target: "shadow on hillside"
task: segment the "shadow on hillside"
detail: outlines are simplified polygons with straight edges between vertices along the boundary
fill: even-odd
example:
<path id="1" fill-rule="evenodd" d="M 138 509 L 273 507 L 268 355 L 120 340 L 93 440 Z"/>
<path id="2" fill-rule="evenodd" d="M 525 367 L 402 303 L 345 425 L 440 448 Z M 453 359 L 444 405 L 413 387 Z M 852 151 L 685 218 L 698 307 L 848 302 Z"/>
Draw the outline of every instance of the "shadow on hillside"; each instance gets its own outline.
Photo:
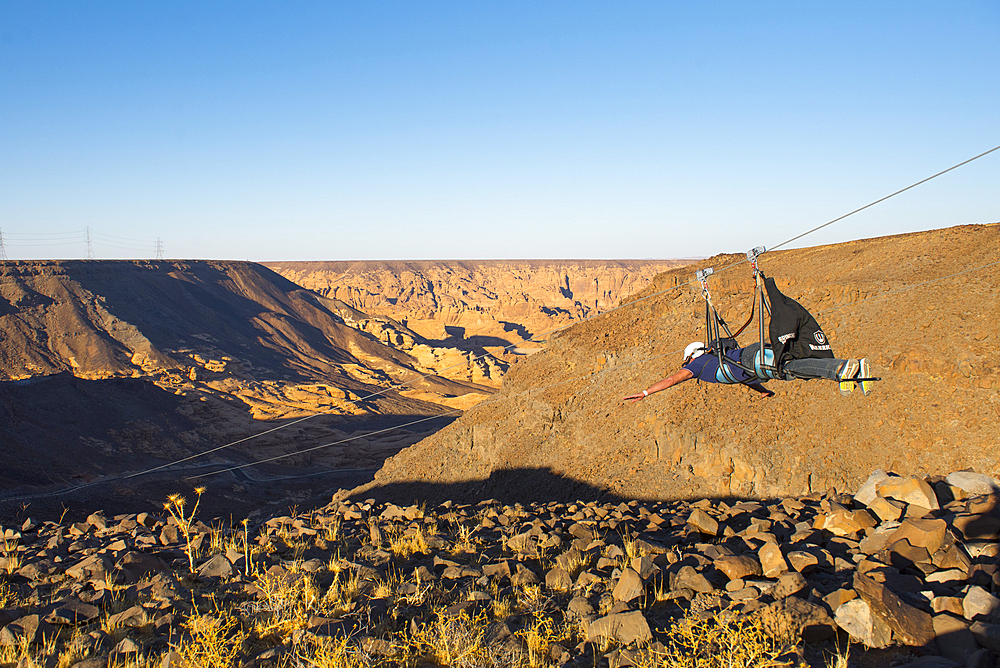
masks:
<path id="1" fill-rule="evenodd" d="M 93 476 L 140 465 L 153 457 L 190 454 L 192 448 L 176 436 L 196 429 L 196 424 L 180 411 L 186 399 L 162 389 L 147 380 L 135 378 L 88 380 L 65 372 L 21 381 L 0 382 L 0 438 L 4 445 L 0 453 L 0 490 L 24 486 L 70 485 Z"/>
<path id="2" fill-rule="evenodd" d="M 555 473 L 550 468 L 516 468 L 492 472 L 488 479 L 454 483 L 412 482 L 394 483 L 356 489 L 350 496 L 357 498 L 374 498 L 380 502 L 390 502 L 400 504 L 421 503 L 438 504 L 448 500 L 464 503 L 474 503 L 488 499 L 494 499 L 503 503 L 558 502 L 581 501 L 619 502 L 627 499 L 595 485 Z"/>
<path id="3" fill-rule="evenodd" d="M 167 494 L 187 491 L 203 483 L 211 489 L 202 506 L 214 515 L 246 515 L 262 505 L 282 503 L 293 496 L 318 506 L 329 500 L 330 491 L 370 482 L 376 469 L 401 449 L 449 425 L 456 416 L 400 415 L 324 415 L 205 456 L 200 455 L 249 434 L 218 432 L 218 411 L 192 415 L 192 410 L 204 410 L 213 403 L 182 397 L 141 378 L 81 379 L 67 372 L 23 381 L 0 381 L 0 524 L 4 524 L 25 505 L 37 519 L 57 519 L 65 507 L 85 516 L 101 507 L 111 514 L 159 511 Z M 304 449 L 312 452 L 213 477 L 218 470 Z M 255 433 L 279 426 L 285 421 L 248 421 Z M 125 476 L 188 458 L 181 464 L 133 478 Z M 193 480 L 189 477 L 207 473 L 210 477 Z M 246 415 L 237 405 L 232 414 Z"/>
<path id="4" fill-rule="evenodd" d="M 698 494 L 683 498 L 677 497 L 662 498 L 622 495 L 584 481 L 555 473 L 549 467 L 539 468 L 515 468 L 492 472 L 489 478 L 452 483 L 410 482 L 365 485 L 348 492 L 347 497 L 357 500 L 373 498 L 377 501 L 406 505 L 414 503 L 438 504 L 450 500 L 456 503 L 473 504 L 490 499 L 506 504 L 520 503 L 577 502 L 615 503 L 637 501 L 641 503 L 704 499 L 731 504 L 747 501 L 766 503 L 775 501 L 779 498 L 764 498 Z M 797 498 L 814 498 L 817 502 L 824 494 L 797 495 Z"/>

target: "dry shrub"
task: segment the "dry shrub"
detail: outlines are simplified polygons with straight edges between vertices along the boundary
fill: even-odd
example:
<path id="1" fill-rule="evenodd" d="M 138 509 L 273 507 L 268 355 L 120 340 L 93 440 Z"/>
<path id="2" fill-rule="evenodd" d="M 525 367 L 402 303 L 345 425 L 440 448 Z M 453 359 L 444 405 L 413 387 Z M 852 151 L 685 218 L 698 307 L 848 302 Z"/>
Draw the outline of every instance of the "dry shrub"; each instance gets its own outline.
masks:
<path id="1" fill-rule="evenodd" d="M 266 575 L 257 579 L 254 584 L 260 592 L 258 605 L 247 607 L 258 614 L 254 627 L 255 633 L 262 638 L 275 635 L 283 639 L 297 629 L 305 628 L 310 617 L 314 615 L 335 618 L 353 609 L 355 600 L 361 592 L 363 584 L 355 571 L 340 571 L 335 574 L 334 580 L 324 594 L 317 586 L 314 579 L 307 575 L 300 577 L 288 577 L 284 575 Z"/>
<path id="2" fill-rule="evenodd" d="M 393 524 L 388 527 L 386 531 L 388 538 L 390 551 L 397 557 L 405 559 L 417 553 L 426 554 L 430 549 L 426 541 L 426 536 L 422 526 L 408 533 L 402 525 Z"/>
<path id="3" fill-rule="evenodd" d="M 758 619 L 723 613 L 703 619 L 692 612 L 676 622 L 667 630 L 664 642 L 665 650 L 661 652 L 646 647 L 634 660 L 637 668 L 771 668 L 788 667 L 788 663 L 777 659 L 789 647 L 767 633 Z"/>
<path id="4" fill-rule="evenodd" d="M 12 575 L 22 567 L 23 563 L 20 552 L 18 541 L 17 537 L 11 538 L 4 536 L 0 548 L 2 552 L 4 572 L 8 575 Z"/>
<path id="5" fill-rule="evenodd" d="M 196 614 L 184 622 L 183 626 L 189 634 L 189 638 L 182 642 L 175 650 L 183 659 L 184 664 L 190 668 L 226 668 L 235 665 L 235 660 L 248 636 L 240 626 L 235 618 L 220 612 L 218 616 Z"/>
<path id="6" fill-rule="evenodd" d="M 549 656 L 551 645 L 571 638 L 572 634 L 571 627 L 557 625 L 551 617 L 536 613 L 533 620 L 516 634 L 525 642 L 528 654 L 528 665 L 532 668 L 543 668 L 549 665 Z"/>
<path id="7" fill-rule="evenodd" d="M 19 599 L 18 592 L 10 586 L 6 580 L 0 580 L 0 608 L 7 608 L 15 606 Z"/>
<path id="8" fill-rule="evenodd" d="M 356 647 L 350 646 L 348 638 L 331 638 L 309 637 L 298 647 L 295 657 L 295 665 L 313 668 L 367 668 L 373 664 L 369 656 Z"/>
<path id="9" fill-rule="evenodd" d="M 437 611 L 431 622 L 421 625 L 413 635 L 411 642 L 416 653 L 437 664 L 454 668 L 520 668 L 527 665 L 524 654 L 521 650 L 501 641 L 491 638 L 490 622 L 484 613 L 478 613 L 471 616 L 464 611 L 449 617 Z"/>

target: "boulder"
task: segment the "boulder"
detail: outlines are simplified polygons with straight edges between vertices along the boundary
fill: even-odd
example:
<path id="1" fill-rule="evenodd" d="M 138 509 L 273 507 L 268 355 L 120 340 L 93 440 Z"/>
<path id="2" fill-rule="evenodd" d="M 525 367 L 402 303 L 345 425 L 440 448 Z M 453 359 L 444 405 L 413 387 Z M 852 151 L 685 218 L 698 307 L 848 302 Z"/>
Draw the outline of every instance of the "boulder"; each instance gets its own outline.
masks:
<path id="1" fill-rule="evenodd" d="M 29 644 L 34 644 L 42 641 L 43 637 L 49 637 L 54 634 L 54 628 L 45 621 L 37 614 L 23 616 L 0 629 L 0 646 L 18 646 L 23 642 Z"/>
<path id="2" fill-rule="evenodd" d="M 949 485 L 961 489 L 971 496 L 1000 493 L 1000 481 L 984 474 L 963 471 L 952 473 L 945 477 L 945 482 Z"/>
<path id="3" fill-rule="evenodd" d="M 641 611 L 635 611 L 609 615 L 598 619 L 589 625 L 587 632 L 588 641 L 593 642 L 604 640 L 610 640 L 625 646 L 634 642 L 641 644 L 648 642 L 652 639 L 651 629 Z"/>
<path id="4" fill-rule="evenodd" d="M 56 607 L 46 616 L 45 620 L 51 624 L 68 625 L 75 625 L 88 622 L 97 618 L 101 612 L 96 606 L 73 599 L 68 599 L 58 603 Z"/>
<path id="5" fill-rule="evenodd" d="M 882 619 L 873 614 L 869 605 L 863 599 L 855 598 L 841 604 L 835 611 L 835 618 L 836 624 L 850 635 L 853 640 L 863 643 L 867 648 L 881 648 L 888 647 L 891 643 L 891 631 Z"/>
<path id="6" fill-rule="evenodd" d="M 884 480 L 877 485 L 877 493 L 884 498 L 897 500 L 907 504 L 930 510 L 936 510 L 940 508 L 935 492 L 925 480 L 919 478 L 912 477 L 908 478 L 892 478 Z"/>
<path id="7" fill-rule="evenodd" d="M 902 515 L 906 506 L 898 501 L 889 500 L 881 497 L 876 497 L 868 506 L 868 510 L 876 515 L 882 522 L 898 520 Z"/>
<path id="8" fill-rule="evenodd" d="M 762 574 L 761 564 L 755 558 L 748 556 L 725 555 L 718 558 L 714 561 L 715 568 L 723 573 L 731 580 L 736 580 L 743 579 L 750 576 L 758 576 Z"/>
<path id="9" fill-rule="evenodd" d="M 762 575 L 767 578 L 776 578 L 789 570 L 789 566 L 778 544 L 769 542 L 761 546 L 757 553 L 761 567 Z"/>
<path id="10" fill-rule="evenodd" d="M 943 519 L 906 519 L 901 524 L 888 538 L 887 543 L 890 546 L 902 540 L 906 540 L 911 546 L 925 548 L 930 555 L 939 550 L 944 542 L 948 524 Z"/>
<path id="11" fill-rule="evenodd" d="M 977 621 L 972 623 L 969 628 L 978 643 L 992 652 L 996 654 L 1000 654 L 1000 625 L 996 624 L 986 623 Z"/>
<path id="12" fill-rule="evenodd" d="M 510 577 L 511 584 L 516 586 L 519 585 L 536 584 L 540 582 L 538 575 L 523 565 L 518 563 L 516 572 Z"/>
<path id="13" fill-rule="evenodd" d="M 934 632 L 930 615 L 904 602 L 884 585 L 859 571 L 854 574 L 854 588 L 862 599 L 868 604 L 874 614 L 884 621 L 902 643 L 915 646 L 928 646 L 934 639 Z"/>
<path id="14" fill-rule="evenodd" d="M 854 500 L 866 506 L 870 506 L 872 501 L 877 497 L 877 486 L 890 477 L 887 473 L 881 470 L 875 470 L 866 480 L 854 496 Z"/>
<path id="15" fill-rule="evenodd" d="M 644 591 L 644 583 L 642 577 L 635 571 L 631 568 L 626 568 L 619 579 L 612 593 L 613 598 L 617 601 L 627 602 L 635 599 L 642 595 Z"/>
<path id="16" fill-rule="evenodd" d="M 685 589 L 700 593 L 708 593 L 715 589 L 703 574 L 699 573 L 691 566 L 683 566 L 676 574 L 671 577 L 671 590 L 674 591 Z"/>
<path id="17" fill-rule="evenodd" d="M 577 596 L 571 599 L 567 607 L 567 611 L 571 617 L 576 617 L 580 618 L 587 617 L 596 613 L 594 609 L 586 598 L 582 596 Z"/>
<path id="18" fill-rule="evenodd" d="M 808 582 L 804 576 L 797 572 L 793 571 L 782 574 L 779 578 L 775 586 L 768 592 L 774 599 L 779 600 L 793 595 L 803 590 L 808 586 Z"/>
<path id="19" fill-rule="evenodd" d="M 709 536 L 714 536 L 718 535 L 719 525 L 717 521 L 701 509 L 695 509 L 690 515 L 687 520 L 687 524 L 699 532 Z"/>
<path id="20" fill-rule="evenodd" d="M 839 508 L 827 514 L 817 516 L 814 528 L 825 530 L 836 536 L 845 536 L 857 533 L 869 528 L 877 526 L 878 522 L 869 512 L 863 509 L 855 511 Z"/>
<path id="21" fill-rule="evenodd" d="M 990 622 L 994 621 L 1000 611 L 1000 599 L 992 595 L 980 586 L 971 586 L 962 601 L 963 615 L 968 621 L 979 621 Z"/>
<path id="22" fill-rule="evenodd" d="M 200 565 L 197 570 L 197 573 L 200 578 L 227 578 L 231 576 L 233 572 L 233 566 L 223 554 L 216 554 Z"/>
<path id="23" fill-rule="evenodd" d="M 933 626 L 936 637 L 936 644 L 941 655 L 964 666 L 969 658 L 977 651 L 978 647 L 975 639 L 969 628 L 969 623 L 965 620 L 946 614 L 941 614 L 933 616 Z"/>
<path id="24" fill-rule="evenodd" d="M 800 637 L 805 643 L 820 642 L 833 637 L 836 632 L 835 624 L 824 607 L 793 596 L 775 601 L 760 611 L 760 617 L 766 631 L 777 637 Z"/>
<path id="25" fill-rule="evenodd" d="M 786 556 L 788 561 L 794 570 L 800 573 L 807 573 L 815 569 L 818 564 L 818 558 L 812 553 L 805 551 L 791 551 Z"/>
<path id="26" fill-rule="evenodd" d="M 550 570 L 546 573 L 545 581 L 547 588 L 557 591 L 569 591 L 572 587 L 573 582 L 569 573 L 562 568 L 557 567 Z"/>
<path id="27" fill-rule="evenodd" d="M 1000 538 L 1000 517 L 990 513 L 981 513 L 979 514 L 963 514 L 956 516 L 952 522 L 952 526 L 963 535 L 966 541 L 994 541 Z"/>

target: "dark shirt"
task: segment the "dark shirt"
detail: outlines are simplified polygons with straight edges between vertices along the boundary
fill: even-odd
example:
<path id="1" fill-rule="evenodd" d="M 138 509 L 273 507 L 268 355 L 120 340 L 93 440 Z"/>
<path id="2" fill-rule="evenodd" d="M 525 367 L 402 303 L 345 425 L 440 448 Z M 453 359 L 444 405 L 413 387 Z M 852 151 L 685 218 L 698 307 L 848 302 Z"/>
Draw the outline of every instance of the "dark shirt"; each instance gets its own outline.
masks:
<path id="1" fill-rule="evenodd" d="M 719 372 L 719 361 L 715 352 L 707 353 L 695 358 L 681 368 L 689 370 L 693 374 L 695 379 L 710 383 L 729 382 L 723 378 Z M 736 382 L 741 382 L 751 377 L 736 365 L 727 365 L 728 370 Z M 740 362 L 741 347 L 727 351 L 725 357 L 735 362 Z"/>

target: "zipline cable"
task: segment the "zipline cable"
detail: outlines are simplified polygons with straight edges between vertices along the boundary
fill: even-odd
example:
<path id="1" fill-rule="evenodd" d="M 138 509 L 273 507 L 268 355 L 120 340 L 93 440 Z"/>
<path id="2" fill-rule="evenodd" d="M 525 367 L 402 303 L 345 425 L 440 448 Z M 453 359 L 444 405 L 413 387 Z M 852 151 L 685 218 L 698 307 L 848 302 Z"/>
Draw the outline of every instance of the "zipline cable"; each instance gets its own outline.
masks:
<path id="1" fill-rule="evenodd" d="M 789 239 L 767 249 L 770 250 L 775 250 L 806 236 L 889 199 L 918 186 L 981 158 L 994 152 L 1000 149 L 999 145 L 980 154 L 952 166 L 946 169 L 872 202 L 850 212 Z"/>
<path id="2" fill-rule="evenodd" d="M 999 150 L 1000 145 L 988 150 L 881 198 L 771 247 L 774 250 L 831 225 L 857 213 L 889 199 L 951 171 Z M 278 431 L 318 416 L 330 414 L 323 412 L 305 416 L 296 420 L 250 436 L 168 463 L 132 474 L 128 477 L 136 477 L 157 471 L 249 441 L 264 435 Z M 571 326 L 583 323 L 657 296 L 694 283 L 694 280 L 643 296 L 639 299 L 623 303 L 618 306 L 574 323 L 569 323 L 543 334 L 549 336 Z M 402 386 L 445 372 L 462 364 L 458 363 L 431 374 L 427 374 L 402 384 Z M 389 387 L 365 397 L 361 401 L 366 401 L 389 392 L 396 388 Z M 717 274 L 747 262 L 745 258 L 718 269 Z M 482 355 L 468 360 L 473 362 L 486 356 Z M 503 349 L 508 350 L 517 346 L 512 344 Z"/>
<path id="3" fill-rule="evenodd" d="M 590 374 L 575 377 L 540 387 L 530 388 L 514 394 L 497 397 L 496 402 L 513 400 L 522 396 L 529 396 L 534 392 L 541 392 L 560 385 L 583 380 L 592 379 L 596 376 L 613 371 L 618 371 L 657 359 L 677 355 L 683 352 L 684 348 L 645 357 L 635 361 L 606 368 Z M 293 456 L 341 444 L 386 431 L 386 429 L 359 435 L 331 443 L 319 445 L 253 462 L 185 478 L 187 480 L 194 480 L 232 471 L 239 470 Z M 999 265 L 1000 261 L 990 263 L 971 268 L 897 289 L 817 312 L 817 315 L 878 298 L 885 297 L 936 282 Z M 433 418 L 426 418 L 398 426 L 400 428 L 428 420 Z M 455 410 L 454 415 L 463 411 Z"/>
<path id="4" fill-rule="evenodd" d="M 1000 145 L 988 150 L 852 211 L 769 248 L 774 250 L 847 218 L 949 172 L 999 150 Z M 132 474 L 120 479 L 128 479 L 157 471 L 240 444 L 267 434 L 281 430 L 317 416 L 331 414 L 326 411 L 309 415 L 260 433 L 169 463 Z M 616 307 L 581 320 L 561 326 L 542 335 L 549 336 L 566 328 L 589 321 L 665 293 L 690 285 L 696 281 L 690 281 L 650 294 L 639 299 L 623 303 Z M 443 372 L 462 364 L 458 363 L 432 374 L 427 374 L 403 383 L 401 387 L 432 376 L 439 376 Z M 365 401 L 382 395 L 398 388 L 389 387 L 361 399 Z M 748 262 L 744 259 L 721 268 L 716 274 Z M 486 354 L 467 360 L 473 362 L 486 356 Z M 503 349 L 507 350 L 519 344 L 512 344 Z M 290 453 L 283 456 L 290 456 L 295 453 Z M 449 415 L 445 413 L 437 416 Z M 246 464 L 250 466 L 257 464 Z"/>

